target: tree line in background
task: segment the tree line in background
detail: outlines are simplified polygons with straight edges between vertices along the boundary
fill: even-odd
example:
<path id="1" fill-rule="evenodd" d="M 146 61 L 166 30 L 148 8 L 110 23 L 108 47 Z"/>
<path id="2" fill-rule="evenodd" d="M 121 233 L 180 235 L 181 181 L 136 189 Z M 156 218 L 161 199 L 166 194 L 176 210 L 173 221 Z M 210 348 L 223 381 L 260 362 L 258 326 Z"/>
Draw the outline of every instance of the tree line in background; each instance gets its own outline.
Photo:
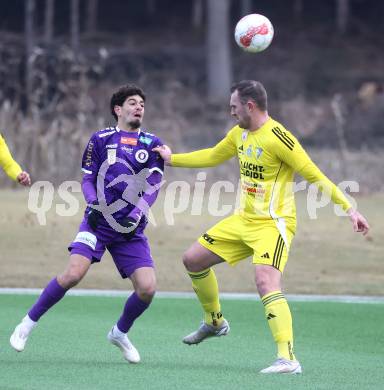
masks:
<path id="1" fill-rule="evenodd" d="M 254 12 L 261 1 L 243 0 L 191 0 L 177 3 L 187 8 L 187 19 L 183 20 L 183 31 L 172 30 L 173 41 L 169 45 L 170 33 L 153 37 L 151 22 L 136 31 L 127 24 L 126 32 L 118 32 L 108 35 L 102 26 L 104 0 L 68 0 L 68 29 L 58 35 L 56 23 L 64 2 L 52 0 L 24 0 L 24 34 L 2 34 L 0 41 L 0 127 L 19 160 L 27 164 L 33 175 L 56 183 L 79 176 L 79 157 L 91 132 L 112 124 L 108 108 L 111 91 L 126 80 L 134 80 L 149 92 L 149 108 L 146 115 L 146 123 L 155 123 L 157 132 L 168 142 L 171 133 L 173 145 L 184 150 L 214 143 L 230 125 L 227 107 L 228 91 L 235 73 L 236 79 L 262 75 L 275 102 L 275 113 L 282 118 L 305 139 L 310 139 L 315 145 L 332 146 L 342 151 L 341 158 L 348 159 L 349 147 L 368 147 L 372 144 L 380 145 L 379 126 L 384 106 L 379 71 L 370 78 L 364 66 L 350 72 L 349 79 L 359 79 L 359 87 L 348 96 L 342 93 L 323 91 L 320 97 L 303 95 L 301 91 L 321 91 L 324 85 L 337 85 L 336 67 L 340 67 L 343 78 L 347 72 L 343 63 L 338 63 L 339 48 L 334 48 L 327 62 L 323 63 L 324 49 L 320 54 L 306 34 L 302 34 L 296 53 L 285 51 L 282 43 L 277 42 L 261 56 L 253 57 L 234 50 L 232 31 L 234 23 L 243 15 Z M 340 37 L 350 32 L 350 26 L 354 19 L 353 6 L 370 0 L 333 0 L 335 18 L 331 22 Z M 279 30 L 300 31 L 309 5 L 304 0 L 292 0 L 278 3 L 289 17 Z M 159 3 L 167 0 L 148 0 L 136 3 L 132 0 L 123 2 L 140 7 L 149 21 L 156 19 L 164 9 Z M 381 60 L 361 53 L 359 47 L 350 51 L 372 62 Z M 184 43 L 181 33 L 186 32 L 195 38 L 192 43 Z M 116 45 L 114 41 L 131 43 L 126 45 Z M 180 45 L 174 45 L 180 32 Z M 367 126 L 367 133 L 361 132 L 361 126 Z M 213 129 L 222 129 L 222 133 L 213 133 Z M 164 26 L 164 30 L 168 30 L 173 26 Z M 152 39 L 158 47 L 151 46 Z M 366 123 L 367 115 L 371 123 Z"/>
<path id="2" fill-rule="evenodd" d="M 232 33 L 230 19 L 231 6 L 237 5 L 237 12 L 239 17 L 256 11 L 257 7 L 256 1 L 250 0 L 193 0 L 185 3 L 190 7 L 191 23 L 192 28 L 201 28 L 206 20 L 206 32 L 205 36 L 206 46 L 206 85 L 208 97 L 212 99 L 225 99 L 232 80 L 232 65 L 230 53 L 230 40 L 222 37 L 230 37 Z M 37 0 L 25 0 L 25 43 L 26 51 L 25 76 L 26 96 L 31 97 L 33 88 L 32 75 L 32 63 L 33 51 L 36 46 L 42 43 L 49 47 L 53 45 L 55 40 L 55 9 L 59 7 L 58 1 L 52 0 L 41 1 Z M 70 15 L 68 27 L 70 46 L 75 59 L 81 54 L 81 34 L 90 37 L 98 32 L 98 20 L 100 3 L 104 0 L 84 0 L 85 6 L 81 7 L 81 0 L 68 0 L 70 4 L 69 11 Z M 354 0 L 334 0 L 335 29 L 338 34 L 346 34 L 353 10 L 351 5 Z M 310 6 L 303 0 L 284 1 L 287 10 L 296 23 L 301 23 L 305 7 Z M 142 3 L 148 15 L 156 15 L 162 5 L 160 0 L 146 0 Z M 43 16 L 43 30 L 41 36 L 37 36 L 36 31 L 37 20 L 36 15 L 37 7 L 44 7 Z M 318 5 L 311 4 L 312 8 L 321 7 Z M 134 1 L 126 1 L 133 5 Z M 216 63 L 220 63 L 219 68 Z"/>

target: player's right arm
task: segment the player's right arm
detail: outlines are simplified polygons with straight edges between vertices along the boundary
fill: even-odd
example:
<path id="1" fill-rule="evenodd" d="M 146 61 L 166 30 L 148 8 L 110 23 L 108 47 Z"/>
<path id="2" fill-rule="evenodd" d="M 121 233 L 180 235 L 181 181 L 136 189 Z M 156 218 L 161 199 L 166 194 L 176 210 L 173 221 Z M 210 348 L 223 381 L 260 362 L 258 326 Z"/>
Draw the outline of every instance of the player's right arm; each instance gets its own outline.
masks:
<path id="1" fill-rule="evenodd" d="M 83 174 L 82 183 L 82 191 L 87 204 L 92 204 L 97 202 L 97 192 L 96 187 L 97 181 L 97 177 L 100 166 L 99 156 L 97 148 L 97 138 L 95 134 L 94 134 L 89 141 L 83 154 L 82 163 L 82 170 Z"/>
<path id="2" fill-rule="evenodd" d="M 13 180 L 16 181 L 25 186 L 31 185 L 31 181 L 28 173 L 22 170 L 22 169 L 19 165 L 13 158 L 4 139 L 0 133 L 0 165 L 4 170 L 7 175 Z"/>
<path id="3" fill-rule="evenodd" d="M 89 141 L 83 154 L 82 165 L 83 176 L 82 183 L 82 191 L 88 206 L 86 211 L 88 223 L 92 229 L 96 230 L 100 219 L 102 215 L 100 211 L 92 207 L 92 205 L 98 205 L 97 188 L 97 177 L 100 166 L 100 160 L 98 151 L 97 136 L 94 134 Z"/>
<path id="4" fill-rule="evenodd" d="M 226 137 L 213 147 L 188 153 L 173 154 L 170 148 L 165 145 L 152 149 L 158 152 L 164 160 L 167 165 L 178 167 L 198 168 L 203 167 L 211 167 L 216 166 L 226 161 L 235 156 L 237 152 L 233 134 L 233 130 L 231 130 Z"/>

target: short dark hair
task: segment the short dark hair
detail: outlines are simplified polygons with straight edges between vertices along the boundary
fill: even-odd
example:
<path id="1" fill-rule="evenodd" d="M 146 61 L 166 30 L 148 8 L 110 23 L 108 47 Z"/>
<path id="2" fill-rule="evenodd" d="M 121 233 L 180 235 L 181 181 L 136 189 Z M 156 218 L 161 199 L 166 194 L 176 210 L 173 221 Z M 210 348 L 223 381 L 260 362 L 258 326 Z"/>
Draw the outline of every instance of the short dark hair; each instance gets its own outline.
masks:
<path id="1" fill-rule="evenodd" d="M 110 102 L 110 107 L 111 113 L 114 117 L 116 121 L 118 118 L 114 110 L 114 108 L 116 105 L 121 107 L 129 96 L 139 95 L 143 100 L 145 102 L 146 98 L 145 94 L 142 89 L 137 86 L 134 84 L 126 84 L 118 89 L 112 96 Z"/>
<path id="2" fill-rule="evenodd" d="M 237 89 L 240 100 L 242 104 L 246 104 L 248 100 L 253 100 L 261 111 L 267 111 L 267 93 L 264 87 L 260 82 L 253 80 L 243 80 L 233 84 L 231 88 L 231 93 L 235 92 Z"/>

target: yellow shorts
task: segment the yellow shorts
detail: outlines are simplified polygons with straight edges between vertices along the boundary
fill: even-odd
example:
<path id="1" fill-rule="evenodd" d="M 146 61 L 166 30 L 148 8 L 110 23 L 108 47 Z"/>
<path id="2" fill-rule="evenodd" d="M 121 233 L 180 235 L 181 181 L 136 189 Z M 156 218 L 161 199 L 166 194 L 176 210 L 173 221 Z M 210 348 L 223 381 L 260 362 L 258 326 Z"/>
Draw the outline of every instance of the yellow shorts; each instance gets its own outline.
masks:
<path id="1" fill-rule="evenodd" d="M 288 259 L 288 254 L 291 242 L 294 236 L 294 232 L 284 226 L 283 220 L 280 221 L 279 228 L 274 220 L 248 220 L 238 215 L 233 215 L 224 219 L 210 229 L 199 238 L 198 242 L 209 250 L 221 257 L 232 266 L 238 262 L 252 255 L 254 264 L 265 264 L 270 265 L 283 272 L 285 266 Z"/>

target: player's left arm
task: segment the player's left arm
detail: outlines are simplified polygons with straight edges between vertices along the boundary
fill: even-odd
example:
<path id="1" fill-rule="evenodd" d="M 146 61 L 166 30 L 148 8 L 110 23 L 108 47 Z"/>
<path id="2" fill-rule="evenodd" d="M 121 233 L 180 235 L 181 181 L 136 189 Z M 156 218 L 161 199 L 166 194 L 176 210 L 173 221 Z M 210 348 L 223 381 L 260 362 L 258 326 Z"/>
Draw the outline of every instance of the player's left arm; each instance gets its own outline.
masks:
<path id="1" fill-rule="evenodd" d="M 321 171 L 308 155 L 297 139 L 287 130 L 278 128 L 277 130 L 272 130 L 276 138 L 276 152 L 279 158 L 285 163 L 290 166 L 299 174 L 309 182 L 316 184 L 321 191 L 327 193 L 335 204 L 339 204 L 349 216 L 354 228 L 355 232 L 363 232 L 364 235 L 368 233 L 369 225 L 366 219 L 357 210 L 353 209 L 351 204 L 341 190 L 330 180 Z"/>
<path id="2" fill-rule="evenodd" d="M 0 164 L 2 168 L 3 168 L 5 172 L 12 180 L 16 181 L 20 184 L 25 186 L 29 186 L 31 184 L 31 180 L 29 174 L 25 171 L 23 171 L 19 164 L 14 160 L 2 135 L 0 133 Z"/>

